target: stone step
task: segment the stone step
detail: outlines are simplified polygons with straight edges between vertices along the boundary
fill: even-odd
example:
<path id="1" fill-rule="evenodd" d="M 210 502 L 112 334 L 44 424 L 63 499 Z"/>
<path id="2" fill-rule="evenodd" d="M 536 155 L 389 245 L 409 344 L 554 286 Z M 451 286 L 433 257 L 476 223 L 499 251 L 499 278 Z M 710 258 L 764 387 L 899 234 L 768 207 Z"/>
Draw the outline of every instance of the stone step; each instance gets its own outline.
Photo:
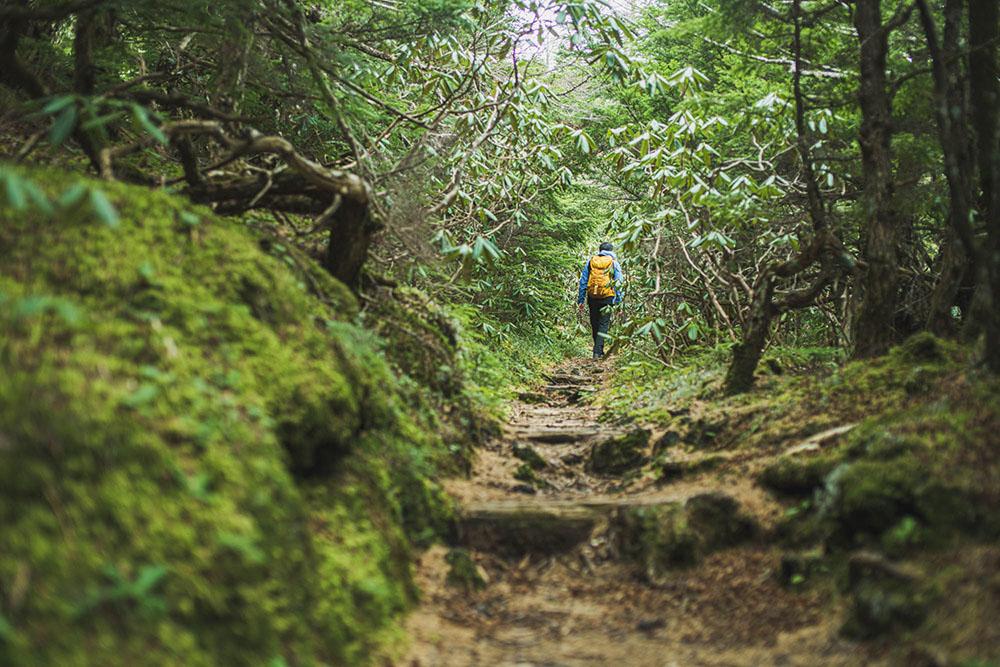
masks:
<path id="1" fill-rule="evenodd" d="M 578 499 L 539 498 L 493 501 L 471 504 L 461 507 L 458 512 L 459 539 L 466 547 L 507 555 L 518 555 L 526 553 L 539 553 L 548 554 L 568 551 L 588 540 L 598 522 L 625 508 L 682 503 L 685 497 L 648 499 L 640 498 L 614 498 L 591 496 Z"/>
<path id="2" fill-rule="evenodd" d="M 662 554 L 657 549 L 685 549 L 705 552 L 737 543 L 753 534 L 753 523 L 744 515 L 736 501 L 726 495 L 704 489 L 699 491 L 652 497 L 615 497 L 593 496 L 576 499 L 539 498 L 495 501 L 465 505 L 458 510 L 458 539 L 463 546 L 505 557 L 518 557 L 528 554 L 551 555 L 566 553 L 591 542 L 593 536 L 602 535 L 620 543 L 619 556 L 634 561 L 649 561 L 657 567 L 683 563 L 660 562 Z"/>
<path id="3" fill-rule="evenodd" d="M 545 376 L 548 381 L 554 385 L 582 384 L 591 382 L 593 378 L 583 375 L 560 372 L 556 372 Z"/>
<path id="4" fill-rule="evenodd" d="M 550 554 L 566 552 L 587 541 L 595 527 L 598 515 L 593 509 L 582 505 L 520 502 L 512 501 L 492 503 L 463 508 L 459 513 L 458 530 L 460 542 L 467 547 L 504 556 L 519 556 L 527 553 Z"/>
<path id="5" fill-rule="evenodd" d="M 565 444 L 579 442 L 592 439 L 605 433 L 601 429 L 570 427 L 568 428 L 558 428 L 513 430 L 509 434 L 512 439 L 529 441 L 546 444 Z"/>

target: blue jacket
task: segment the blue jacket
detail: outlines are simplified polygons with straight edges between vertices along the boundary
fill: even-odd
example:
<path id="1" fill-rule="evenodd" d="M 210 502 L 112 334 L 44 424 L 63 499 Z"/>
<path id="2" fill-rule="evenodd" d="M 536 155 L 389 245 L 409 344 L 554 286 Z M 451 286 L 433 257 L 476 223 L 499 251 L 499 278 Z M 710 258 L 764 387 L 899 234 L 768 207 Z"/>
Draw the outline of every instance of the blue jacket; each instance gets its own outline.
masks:
<path id="1" fill-rule="evenodd" d="M 612 251 L 602 251 L 596 253 L 600 256 L 610 256 L 613 260 L 613 281 L 612 285 L 615 295 L 613 301 L 614 305 L 622 301 L 621 283 L 623 276 L 620 265 L 615 255 Z M 587 286 L 590 274 L 590 259 L 588 258 L 584 265 L 579 284 L 578 297 L 578 304 L 582 304 L 586 302 L 587 294 Z"/>

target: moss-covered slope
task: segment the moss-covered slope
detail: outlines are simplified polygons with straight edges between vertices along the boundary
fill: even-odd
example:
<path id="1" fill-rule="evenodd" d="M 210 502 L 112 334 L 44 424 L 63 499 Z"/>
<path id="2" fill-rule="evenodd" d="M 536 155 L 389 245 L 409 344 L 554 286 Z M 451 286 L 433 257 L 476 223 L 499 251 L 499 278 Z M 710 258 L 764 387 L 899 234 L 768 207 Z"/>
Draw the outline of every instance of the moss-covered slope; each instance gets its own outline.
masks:
<path id="1" fill-rule="evenodd" d="M 281 244 L 262 244 L 249 230 L 164 194 L 116 184 L 89 184 L 104 191 L 119 213 L 120 224 L 109 225 L 83 205 L 56 206 L 56 212 L 0 210 L 0 663 L 26 665 L 141 664 L 356 664 L 394 633 L 394 619 L 412 600 L 407 533 L 423 538 L 442 525 L 445 510 L 428 475 L 441 446 L 401 406 L 394 379 L 368 334 L 350 322 L 357 308 L 348 291 Z M 34 171 L 27 175 L 55 199 L 77 178 Z"/>

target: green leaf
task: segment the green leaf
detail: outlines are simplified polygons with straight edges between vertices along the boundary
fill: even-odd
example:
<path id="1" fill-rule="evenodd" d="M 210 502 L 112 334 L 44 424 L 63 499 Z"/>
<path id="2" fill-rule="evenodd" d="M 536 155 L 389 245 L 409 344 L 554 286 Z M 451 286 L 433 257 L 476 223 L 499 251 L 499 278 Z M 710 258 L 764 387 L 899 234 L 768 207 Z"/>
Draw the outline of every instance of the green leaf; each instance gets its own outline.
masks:
<path id="1" fill-rule="evenodd" d="M 264 552 L 259 549 L 254 539 L 248 536 L 227 532 L 222 532 L 217 535 L 217 541 L 219 545 L 230 549 L 241 555 L 251 564 L 262 564 L 266 559 Z"/>
<path id="2" fill-rule="evenodd" d="M 63 192 L 58 198 L 56 203 L 58 207 L 65 209 L 73 207 L 79 203 L 88 192 L 88 188 L 83 183 L 76 183 Z"/>
<path id="3" fill-rule="evenodd" d="M 112 228 L 117 228 L 120 224 L 120 220 L 117 211 L 110 201 L 103 192 L 97 189 L 90 188 L 90 201 L 93 211 L 102 223 Z"/>
<path id="4" fill-rule="evenodd" d="M 23 211 L 27 206 L 27 196 L 23 186 L 23 180 L 16 174 L 10 173 L 4 178 L 6 186 L 6 198 L 8 205 L 16 211 Z"/>
<path id="5" fill-rule="evenodd" d="M 71 95 L 65 95 L 56 97 L 49 101 L 42 110 L 42 113 L 51 115 L 67 107 L 75 101 L 75 96 Z"/>
<path id="6" fill-rule="evenodd" d="M 165 133 L 151 121 L 149 110 L 141 105 L 137 104 L 133 104 L 131 108 L 136 122 L 140 127 L 145 129 L 155 140 L 164 145 L 168 143 L 168 139 Z"/>
<path id="7" fill-rule="evenodd" d="M 136 408 L 149 403 L 155 399 L 159 394 L 159 388 L 154 384 L 148 383 L 144 383 L 134 392 L 121 402 L 128 407 Z"/>
<path id="8" fill-rule="evenodd" d="M 15 638 L 16 634 L 12 625 L 1 613 L 0 616 L 0 643 L 8 642 Z"/>
<path id="9" fill-rule="evenodd" d="M 122 111 L 114 111 L 103 115 L 94 117 L 81 124 L 81 129 L 86 130 L 94 129 L 106 125 L 122 116 Z"/>
<path id="10" fill-rule="evenodd" d="M 36 208 L 46 215 L 53 215 L 54 209 L 48 196 L 33 182 L 29 180 L 22 180 L 21 185 L 24 191 Z"/>
<path id="11" fill-rule="evenodd" d="M 69 105 L 62 109 L 54 121 L 49 133 L 49 141 L 54 146 L 60 146 L 72 132 L 76 125 L 78 116 L 76 105 Z"/>
<path id="12" fill-rule="evenodd" d="M 154 565 L 150 566 L 145 566 L 140 570 L 138 575 L 132 586 L 133 593 L 137 595 L 145 595 L 151 592 L 154 587 L 165 577 L 168 572 L 167 568 L 162 565 Z"/>

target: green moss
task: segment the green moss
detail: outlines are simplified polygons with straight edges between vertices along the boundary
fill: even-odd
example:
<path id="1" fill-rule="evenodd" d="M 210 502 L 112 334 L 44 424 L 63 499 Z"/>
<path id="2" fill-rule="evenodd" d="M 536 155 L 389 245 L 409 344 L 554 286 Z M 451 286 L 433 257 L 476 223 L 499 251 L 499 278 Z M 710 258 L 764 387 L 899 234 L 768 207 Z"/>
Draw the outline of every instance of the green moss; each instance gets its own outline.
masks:
<path id="1" fill-rule="evenodd" d="M 480 570 L 466 549 L 457 548 L 449 551 L 445 558 L 449 566 L 449 571 L 446 577 L 446 582 L 450 585 L 455 586 L 469 592 L 480 590 L 486 587 L 487 583 Z"/>
<path id="2" fill-rule="evenodd" d="M 637 564 L 649 581 L 656 582 L 671 570 L 695 564 L 702 555 L 743 542 L 756 534 L 756 526 L 732 498 L 720 493 L 707 493 L 694 496 L 683 503 L 678 502 L 628 508 L 619 512 L 614 522 L 613 531 L 618 550 L 624 558 Z"/>
<path id="3" fill-rule="evenodd" d="M 811 495 L 822 486 L 826 477 L 842 459 L 842 455 L 830 453 L 816 456 L 803 455 L 783 456 L 764 468 L 759 477 L 760 484 L 779 494 L 802 497 Z"/>
<path id="4" fill-rule="evenodd" d="M 591 449 L 587 464 L 589 470 L 605 475 L 621 474 L 642 464 L 645 459 L 644 453 L 649 443 L 650 433 L 647 429 L 637 428 L 623 435 L 611 438 L 596 445 Z"/>
<path id="5" fill-rule="evenodd" d="M 617 544 L 621 555 L 626 559 L 636 563 L 649 581 L 655 582 L 672 569 L 693 565 L 698 560 L 698 543 L 696 535 L 689 529 L 682 503 L 672 503 L 663 505 L 634 507 L 623 511 L 617 518 L 616 527 Z"/>
<path id="6" fill-rule="evenodd" d="M 357 312 L 353 296 L 296 252 L 267 248 L 248 230 L 165 194 L 113 183 L 100 184 L 120 213 L 121 225 L 109 228 L 82 210 L 51 217 L 0 210 L 0 444 L 0 588 L 11 592 L 29 572 L 30 592 L 3 611 L 11 640 L 0 640 L 0 663 L 25 665 L 142 664 L 259 664 L 279 657 L 289 664 L 357 664 L 397 631 L 396 618 L 416 597 L 409 571 L 410 538 L 446 527 L 448 514 L 437 487 L 427 479 L 442 445 L 416 424 L 403 406 L 394 378 L 368 334 L 347 322 Z M 29 172 L 51 194 L 65 189 L 74 178 L 54 172 Z"/>
<path id="7" fill-rule="evenodd" d="M 534 448 L 528 445 L 514 445 L 512 452 L 515 458 L 522 460 L 526 464 L 535 470 L 542 470 L 549 465 Z"/>
<path id="8" fill-rule="evenodd" d="M 521 481 L 536 487 L 547 487 L 548 483 L 543 479 L 538 476 L 534 467 L 529 463 L 521 463 L 515 470 L 513 474 L 514 479 Z"/>
<path id="9" fill-rule="evenodd" d="M 708 552 L 736 545 L 753 537 L 757 531 L 757 527 L 752 518 L 743 512 L 738 502 L 730 496 L 717 492 L 708 492 L 693 496 L 684 504 L 688 527 L 697 535 L 701 551 Z"/>

